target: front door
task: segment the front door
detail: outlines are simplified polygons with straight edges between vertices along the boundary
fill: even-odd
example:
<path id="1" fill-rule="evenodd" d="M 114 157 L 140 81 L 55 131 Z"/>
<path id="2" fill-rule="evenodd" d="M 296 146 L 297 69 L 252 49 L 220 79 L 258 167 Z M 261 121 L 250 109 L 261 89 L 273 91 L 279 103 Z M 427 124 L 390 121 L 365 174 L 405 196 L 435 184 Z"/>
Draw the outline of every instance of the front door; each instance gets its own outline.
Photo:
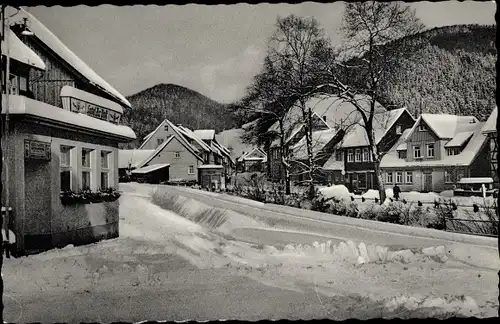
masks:
<path id="1" fill-rule="evenodd" d="M 424 192 L 431 192 L 432 190 L 432 173 L 428 172 L 429 173 L 423 173 L 424 180 L 423 183 L 424 184 L 423 189 Z"/>
<path id="2" fill-rule="evenodd" d="M 52 190 L 50 162 L 38 160 L 25 160 L 24 166 L 25 168 L 25 219 L 23 229 L 26 234 L 32 236 L 46 234 L 50 234 L 51 230 L 51 219 L 52 211 L 51 196 Z M 29 243 L 35 243 L 34 242 L 25 242 L 25 249 L 31 249 L 35 248 Z M 42 246 L 43 242 L 37 242 Z"/>

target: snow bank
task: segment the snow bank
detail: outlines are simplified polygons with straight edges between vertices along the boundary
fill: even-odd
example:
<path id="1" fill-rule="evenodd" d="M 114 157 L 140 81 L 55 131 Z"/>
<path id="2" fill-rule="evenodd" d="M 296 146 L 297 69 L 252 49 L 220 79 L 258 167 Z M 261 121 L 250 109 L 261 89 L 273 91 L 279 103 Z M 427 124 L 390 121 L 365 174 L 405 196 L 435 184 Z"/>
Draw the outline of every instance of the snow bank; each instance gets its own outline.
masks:
<path id="1" fill-rule="evenodd" d="M 346 186 L 342 185 L 333 185 L 329 187 L 321 188 L 319 191 L 320 196 L 321 196 L 326 199 L 329 199 L 334 197 L 338 199 L 349 199 L 351 195 L 348 190 Z"/>
<path id="2" fill-rule="evenodd" d="M 461 296 L 446 296 L 442 298 L 428 298 L 421 296 L 412 296 L 408 297 L 404 296 L 395 297 L 390 299 L 385 303 L 385 307 L 390 311 L 394 311 L 401 307 L 411 311 L 424 308 L 437 308 L 436 312 L 451 313 L 459 314 L 463 316 L 471 316 L 479 311 L 479 309 L 476 303 L 472 297 L 463 295 Z"/>

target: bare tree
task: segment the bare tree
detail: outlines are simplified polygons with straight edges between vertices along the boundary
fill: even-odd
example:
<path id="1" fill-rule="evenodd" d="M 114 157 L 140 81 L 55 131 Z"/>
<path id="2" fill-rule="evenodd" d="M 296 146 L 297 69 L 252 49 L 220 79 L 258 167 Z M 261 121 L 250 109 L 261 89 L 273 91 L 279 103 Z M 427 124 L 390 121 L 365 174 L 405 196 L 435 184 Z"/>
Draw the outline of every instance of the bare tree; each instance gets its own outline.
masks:
<path id="1" fill-rule="evenodd" d="M 270 147 L 272 142 L 279 139 L 279 150 L 281 163 L 284 173 L 285 193 L 290 195 L 290 165 L 288 159 L 288 150 L 286 146 L 286 141 L 287 131 L 290 125 L 286 124 L 285 120 L 289 109 L 295 99 L 281 81 L 282 76 L 268 55 L 264 61 L 263 68 L 259 74 L 255 76 L 252 85 L 247 88 L 247 93 L 240 103 L 240 109 L 254 113 L 255 122 L 252 128 L 246 129 L 242 137 L 243 142 Z M 268 154 L 270 150 L 266 150 Z"/>
<path id="2" fill-rule="evenodd" d="M 377 145 L 373 128 L 377 99 L 380 95 L 380 81 L 390 65 L 393 52 L 405 49 L 398 48 L 394 41 L 400 38 L 414 34 L 422 30 L 423 26 L 410 8 L 397 2 L 360 2 L 346 3 L 343 31 L 346 37 L 346 41 L 343 52 L 343 62 L 322 61 L 325 73 L 324 85 L 328 85 L 338 90 L 338 95 L 344 100 L 353 104 L 361 117 L 360 125 L 365 129 L 375 170 L 375 182 L 380 194 L 381 204 L 385 199 L 385 191 L 380 168 L 380 162 L 383 156 L 379 150 Z M 366 82 L 353 86 L 348 86 L 341 76 L 341 69 L 348 71 L 347 75 L 354 75 L 361 76 Z M 360 103 L 357 94 L 363 94 L 368 95 L 369 105 L 368 110 Z"/>
<path id="3" fill-rule="evenodd" d="M 304 18 L 291 15 L 285 18 L 278 18 L 276 26 L 277 28 L 270 41 L 268 56 L 270 60 L 274 64 L 275 68 L 279 72 L 287 97 L 296 99 L 295 103 L 300 109 L 302 118 L 301 122 L 304 128 L 307 156 L 306 161 L 307 169 L 306 173 L 308 177 L 307 181 L 309 184 L 309 198 L 312 198 L 314 194 L 314 161 L 312 133 L 313 127 L 313 113 L 311 107 L 306 105 L 307 100 L 318 92 L 317 86 L 319 81 L 318 58 L 324 54 L 324 49 L 329 47 L 329 41 L 325 36 L 317 21 L 313 18 Z"/>

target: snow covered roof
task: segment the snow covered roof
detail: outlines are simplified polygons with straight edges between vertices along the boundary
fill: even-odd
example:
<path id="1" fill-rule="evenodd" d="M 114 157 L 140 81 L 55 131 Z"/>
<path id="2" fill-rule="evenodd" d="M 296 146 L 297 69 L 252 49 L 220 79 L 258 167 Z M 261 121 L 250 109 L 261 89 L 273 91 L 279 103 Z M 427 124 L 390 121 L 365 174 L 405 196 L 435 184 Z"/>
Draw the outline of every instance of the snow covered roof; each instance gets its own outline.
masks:
<path id="1" fill-rule="evenodd" d="M 154 150 L 128 149 L 130 150 L 118 150 L 118 168 L 129 168 L 129 163 L 132 168 L 136 168 L 141 162 L 149 158 L 156 150 Z"/>
<path id="2" fill-rule="evenodd" d="M 397 109 L 374 114 L 373 123 L 373 129 L 375 137 L 376 144 L 380 144 L 379 143 L 404 112 L 407 111 L 406 108 Z M 350 130 L 348 130 L 341 143 L 341 146 L 344 148 L 361 146 L 365 146 L 369 145 L 369 143 L 365 128 L 362 119 L 359 119 L 356 124 L 352 126 Z"/>
<path id="3" fill-rule="evenodd" d="M 475 177 L 471 178 L 461 178 L 459 182 L 461 184 L 474 184 L 483 183 L 487 184 L 492 183 L 495 181 L 490 177 Z"/>
<path id="4" fill-rule="evenodd" d="M 23 96 L 14 95 L 10 95 L 9 98 L 10 107 L 9 114 L 30 115 L 49 120 L 54 123 L 63 124 L 69 124 L 75 129 L 80 128 L 90 130 L 95 133 L 102 133 L 127 141 L 136 139 L 136 135 L 130 127 L 122 125 L 118 125 L 89 116 L 85 114 L 71 112 L 49 104 L 31 99 Z M 3 104 L 1 109 L 4 114 L 6 105 L 5 96 L 2 96 Z"/>
<path id="5" fill-rule="evenodd" d="M 493 133 L 497 132 L 497 117 L 498 113 L 497 108 L 496 106 L 487 120 L 483 128 L 483 132 L 486 133 Z"/>
<path id="6" fill-rule="evenodd" d="M 429 160 L 407 161 L 404 159 L 399 159 L 396 148 L 405 140 L 402 135 L 400 139 L 382 159 L 380 164 L 381 168 L 412 167 L 424 167 L 447 166 L 469 166 L 474 160 L 485 142 L 486 137 L 482 132 L 482 128 L 485 123 L 477 122 L 474 125 L 476 129 L 475 129 L 472 137 L 462 152 L 457 155 L 449 156 L 445 154 L 440 160 Z"/>
<path id="7" fill-rule="evenodd" d="M 445 148 L 452 147 L 460 147 L 468 140 L 473 136 L 474 132 L 470 131 L 466 131 L 468 132 L 462 132 L 458 133 L 454 136 L 452 140 L 445 144 Z"/>
<path id="8" fill-rule="evenodd" d="M 141 168 L 152 160 L 169 144 L 175 136 L 173 135 L 171 135 L 159 146 L 154 150 L 154 152 L 145 159 L 143 160 L 138 164 L 137 163 L 137 168 Z"/>
<path id="9" fill-rule="evenodd" d="M 155 164 L 151 165 L 134 170 L 130 173 L 137 174 L 145 174 L 170 166 L 170 164 Z"/>
<path id="10" fill-rule="evenodd" d="M 189 138 L 197 143 L 203 150 L 211 152 L 213 150 L 200 138 L 191 130 L 188 128 L 181 125 L 178 125 L 177 127 L 180 131 L 182 133 Z"/>
<path id="11" fill-rule="evenodd" d="M 42 59 L 30 48 L 21 41 L 9 28 L 5 28 L 5 31 L 7 43 L 2 40 L 1 47 L 2 55 L 7 56 L 8 53 L 11 59 L 13 59 L 19 62 L 41 70 L 45 70 L 46 66 Z M 9 53 L 7 51 L 7 45 L 9 45 Z"/>
<path id="12" fill-rule="evenodd" d="M 11 19 L 15 20 L 19 20 L 23 18 L 28 18 L 29 24 L 30 22 L 29 28 L 35 35 L 40 40 L 54 52 L 71 66 L 87 79 L 89 83 L 107 93 L 126 107 L 131 107 L 130 102 L 121 94 L 98 75 L 65 45 L 61 42 L 62 41 L 45 26 L 31 14 L 21 8 L 21 10 Z"/>
<path id="13" fill-rule="evenodd" d="M 109 109 L 119 113 L 123 115 L 123 108 L 119 104 L 115 102 L 95 95 L 79 89 L 69 86 L 65 86 L 61 89 L 60 96 L 63 97 L 69 97 L 79 99 L 95 105 Z"/>
<path id="14" fill-rule="evenodd" d="M 144 137 L 144 141 L 145 141 L 151 137 L 154 133 L 156 131 L 153 131 L 149 133 Z"/>
<path id="15" fill-rule="evenodd" d="M 345 126 L 355 122 L 355 121 L 359 119 L 359 114 L 353 104 L 342 99 L 337 96 L 331 96 L 319 95 L 309 99 L 306 103 L 306 106 L 310 107 L 313 112 L 322 119 L 325 117 L 325 123 L 331 128 L 338 126 Z M 297 123 L 297 121 L 301 119 L 302 111 L 298 105 L 294 105 L 290 109 L 284 119 L 284 125 L 285 129 L 289 129 Z M 368 112 L 370 108 L 369 97 L 362 95 L 356 95 L 355 97 L 358 103 Z M 387 110 L 377 102 L 376 105 L 376 111 L 381 112 Z M 277 131 L 280 127 L 277 121 L 270 129 Z"/>
<path id="16" fill-rule="evenodd" d="M 237 161 L 241 162 L 245 160 L 255 160 L 260 160 L 267 161 L 267 155 L 264 151 L 257 147 L 256 147 L 251 150 L 252 151 L 244 152 L 243 155 L 238 158 Z"/>
<path id="17" fill-rule="evenodd" d="M 441 139 L 452 139 L 456 133 L 476 129 L 476 126 L 479 121 L 473 116 L 462 116 L 446 114 L 422 114 L 414 125 L 412 129 L 412 133 L 419 126 L 422 121 Z"/>
<path id="18" fill-rule="evenodd" d="M 224 167 L 221 165 L 205 164 L 203 165 L 198 166 L 198 169 L 213 169 L 211 168 L 219 169 Z"/>
<path id="19" fill-rule="evenodd" d="M 330 157 L 325 163 L 322 168 L 325 170 L 340 170 L 340 171 L 344 170 L 345 166 L 343 161 L 338 161 L 337 162 L 335 153 L 330 156 Z"/>
<path id="20" fill-rule="evenodd" d="M 312 149 L 314 158 L 330 141 L 332 141 L 337 134 L 338 133 L 334 130 L 329 129 L 327 130 L 316 131 L 312 133 Z M 306 136 L 304 136 L 292 148 L 293 152 L 293 158 L 301 160 L 307 158 L 307 153 Z"/>
<path id="21" fill-rule="evenodd" d="M 215 130 L 211 129 L 206 129 L 202 130 L 194 130 L 194 134 L 203 140 L 213 140 L 215 137 Z"/>

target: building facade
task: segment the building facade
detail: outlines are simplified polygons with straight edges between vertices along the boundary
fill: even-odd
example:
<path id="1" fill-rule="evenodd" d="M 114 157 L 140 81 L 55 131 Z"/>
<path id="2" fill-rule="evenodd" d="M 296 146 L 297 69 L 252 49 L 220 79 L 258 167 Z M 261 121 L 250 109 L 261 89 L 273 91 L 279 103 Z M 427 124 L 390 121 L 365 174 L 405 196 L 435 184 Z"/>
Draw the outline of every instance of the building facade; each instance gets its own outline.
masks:
<path id="1" fill-rule="evenodd" d="M 453 189 L 458 181 L 464 177 L 489 177 L 488 149 L 485 136 L 482 132 L 483 123 L 479 122 L 474 116 L 461 116 L 441 114 L 422 114 L 411 129 L 407 130 L 401 138 L 383 158 L 381 162 L 381 168 L 383 172 L 385 184 L 389 186 L 397 185 L 404 191 L 437 192 Z"/>
<path id="2" fill-rule="evenodd" d="M 23 42 L 26 49 L 23 53 L 35 53 L 45 65 L 43 69 L 24 64 L 22 58 L 11 57 L 10 84 L 9 94 L 2 92 L 2 122 L 6 123 L 8 115 L 9 124 L 1 139 L 4 149 L 4 161 L 2 205 L 12 207 L 12 213 L 9 218 L 9 226 L 16 235 L 16 247 L 18 254 L 31 253 L 72 244 L 79 245 L 119 236 L 119 204 L 116 191 L 118 184 L 118 143 L 135 140 L 135 134 L 129 127 L 119 124 L 124 108 L 130 108 L 130 103 L 63 45 L 59 39 L 29 13 L 21 9 L 12 20 L 27 18 L 34 36 L 26 37 L 16 34 L 20 29 L 7 30 Z"/>

